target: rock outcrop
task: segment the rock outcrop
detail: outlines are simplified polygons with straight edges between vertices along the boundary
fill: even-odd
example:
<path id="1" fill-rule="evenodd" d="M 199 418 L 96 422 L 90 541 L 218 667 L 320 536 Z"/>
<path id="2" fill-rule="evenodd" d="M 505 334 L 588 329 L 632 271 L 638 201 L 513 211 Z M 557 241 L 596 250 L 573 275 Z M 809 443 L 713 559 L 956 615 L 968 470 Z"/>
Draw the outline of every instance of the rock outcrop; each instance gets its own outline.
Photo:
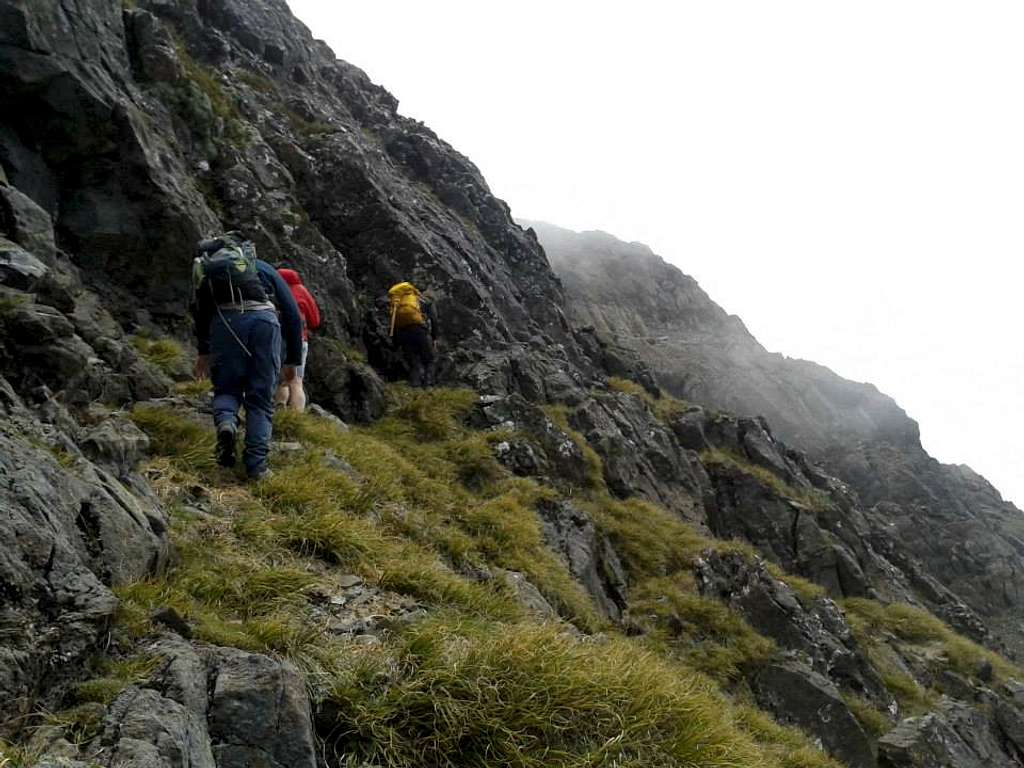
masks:
<path id="1" fill-rule="evenodd" d="M 941 465 L 921 448 L 918 425 L 893 401 L 871 385 L 848 382 L 820 365 L 767 352 L 735 316 L 727 315 L 692 279 L 639 243 L 624 243 L 602 232 L 576 233 L 540 222 L 523 222 L 535 231 L 564 283 L 575 323 L 591 327 L 607 341 L 630 349 L 646 362 L 668 392 L 702 406 L 766 418 L 774 433 L 849 485 L 859 496 L 862 513 L 847 533 L 887 551 L 887 557 L 915 574 L 912 578 L 921 594 L 932 592 L 936 583 L 968 605 L 1007 646 L 1024 653 L 1017 617 L 1024 588 L 1024 552 L 1021 535 L 1024 516 L 986 481 L 967 468 Z M 843 558 L 834 562 L 835 576 L 851 582 L 861 578 Z M 942 537 L 923 537 L 917 531 L 941 528 Z M 746 514 L 741 526 L 764 525 Z M 787 515 L 763 511 L 778 524 Z M 727 516 L 727 503 L 719 505 Z"/>

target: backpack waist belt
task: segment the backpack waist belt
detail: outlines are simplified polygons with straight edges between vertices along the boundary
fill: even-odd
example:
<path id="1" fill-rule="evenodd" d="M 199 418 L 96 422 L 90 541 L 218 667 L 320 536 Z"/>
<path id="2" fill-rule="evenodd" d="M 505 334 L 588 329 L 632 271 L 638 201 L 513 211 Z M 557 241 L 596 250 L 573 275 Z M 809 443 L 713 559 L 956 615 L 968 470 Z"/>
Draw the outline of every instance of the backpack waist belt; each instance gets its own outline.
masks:
<path id="1" fill-rule="evenodd" d="M 245 300 L 240 302 L 218 305 L 222 311 L 239 311 L 244 312 L 262 310 L 276 310 L 274 304 L 268 301 L 251 301 Z"/>

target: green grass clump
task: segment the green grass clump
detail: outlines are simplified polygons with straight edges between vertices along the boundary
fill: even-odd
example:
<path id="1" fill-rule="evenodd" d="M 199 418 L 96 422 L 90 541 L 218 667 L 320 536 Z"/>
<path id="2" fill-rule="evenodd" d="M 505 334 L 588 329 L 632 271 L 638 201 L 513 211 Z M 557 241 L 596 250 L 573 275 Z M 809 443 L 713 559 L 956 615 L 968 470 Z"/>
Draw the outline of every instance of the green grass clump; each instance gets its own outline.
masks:
<path id="1" fill-rule="evenodd" d="M 701 768 L 779 765 L 767 759 L 757 743 L 734 722 L 729 706 L 701 676 L 661 661 L 625 640 L 615 638 L 602 643 L 582 642 L 550 626 L 522 624 L 498 626 L 441 618 L 413 625 L 389 656 L 360 666 L 338 681 L 329 695 L 337 706 L 336 749 L 362 762 L 404 768 L 424 765 L 537 767 L 614 765 Z"/>
<path id="2" fill-rule="evenodd" d="M 848 708 L 867 733 L 877 738 L 892 730 L 894 724 L 888 716 L 882 712 L 866 698 L 852 693 L 845 693 L 841 696 Z"/>
<path id="3" fill-rule="evenodd" d="M 770 575 L 786 584 L 805 602 L 812 602 L 826 596 L 827 590 L 823 587 L 802 577 L 785 572 L 779 565 L 765 560 L 765 566 Z"/>
<path id="4" fill-rule="evenodd" d="M 135 424 L 148 434 L 150 441 L 150 449 L 154 455 L 169 458 L 174 465 L 183 470 L 200 472 L 212 470 L 216 465 L 214 450 L 215 436 L 212 428 L 204 427 L 188 418 L 179 414 L 168 408 L 148 405 L 139 405 L 132 410 L 131 417 Z"/>
<path id="5" fill-rule="evenodd" d="M 588 632 L 603 626 L 590 599 L 557 558 L 545 547 L 536 506 L 542 499 L 555 496 L 532 481 L 512 477 L 493 457 L 492 436 L 467 429 L 463 423 L 477 396 L 469 390 L 415 390 L 398 385 L 390 391 L 391 407 L 387 415 L 373 426 L 340 432 L 327 422 L 294 413 L 278 414 L 278 434 L 329 451 L 348 460 L 364 479 L 360 487 L 370 496 L 383 533 L 410 541 L 441 556 L 455 567 L 491 565 L 524 573 L 558 612 Z M 286 477 L 288 487 L 308 482 L 311 494 L 320 494 L 329 482 L 307 467 L 299 478 Z M 402 562 L 380 572 L 392 585 L 408 587 L 422 577 L 404 578 Z"/>
<path id="6" fill-rule="evenodd" d="M 23 745 L 19 745 L 11 743 L 3 739 L 0 739 L 0 768 L 29 768 L 36 765 L 40 756 L 38 750 L 29 748 Z"/>
<path id="7" fill-rule="evenodd" d="M 903 603 L 886 604 L 862 598 L 850 598 L 842 601 L 848 622 L 859 638 L 876 638 L 881 633 L 890 633 L 900 640 L 915 646 L 931 646 L 938 652 L 930 655 L 933 665 L 947 668 L 968 678 L 978 680 L 982 666 L 991 665 L 996 681 L 1002 682 L 1010 678 L 1024 679 L 1024 671 L 1001 656 L 956 633 L 938 618 L 923 609 Z"/>
<path id="8" fill-rule="evenodd" d="M 153 338 L 142 335 L 131 336 L 131 343 L 139 355 L 171 377 L 180 374 L 186 358 L 184 349 L 180 343 L 170 338 Z"/>
<path id="9" fill-rule="evenodd" d="M 127 687 L 147 680 L 158 664 L 158 658 L 147 656 L 139 656 L 116 661 L 107 660 L 99 666 L 100 676 L 78 683 L 73 688 L 74 699 L 78 704 L 93 703 L 108 705 Z"/>
<path id="10" fill-rule="evenodd" d="M 283 111 L 287 119 L 289 124 L 295 132 L 303 136 L 312 137 L 335 132 L 337 129 L 330 124 L 326 122 L 319 120 L 310 121 L 292 109 L 285 107 Z"/>
<path id="11" fill-rule="evenodd" d="M 212 391 L 212 382 L 208 379 L 196 379 L 183 382 L 179 382 L 175 384 L 175 391 L 178 395 L 196 397 L 210 394 Z"/>
<path id="12" fill-rule="evenodd" d="M 639 398 L 645 402 L 659 421 L 666 423 L 674 416 L 686 410 L 690 406 L 686 402 L 673 397 L 662 392 L 660 397 L 655 397 L 642 386 L 634 381 L 620 377 L 609 377 L 608 384 L 610 389 Z"/>
<path id="13" fill-rule="evenodd" d="M 610 539 L 632 579 L 637 582 L 650 577 L 671 575 L 678 572 L 692 570 L 695 561 L 703 552 L 711 550 L 723 553 L 735 552 L 752 561 L 758 558 L 756 550 L 744 542 L 715 540 L 702 535 L 676 516 L 659 507 L 639 499 L 617 500 L 606 495 L 593 497 L 588 501 L 580 502 L 580 506 L 588 512 L 596 524 Z"/>
<path id="14" fill-rule="evenodd" d="M 243 69 L 239 69 L 232 73 L 236 80 L 244 83 L 258 92 L 265 94 L 271 94 L 276 93 L 276 87 L 270 79 L 258 73 Z"/>
<path id="15" fill-rule="evenodd" d="M 754 464 L 733 452 L 719 449 L 710 449 L 700 452 L 701 462 L 707 467 L 721 467 L 738 471 L 755 479 L 773 491 L 776 495 L 802 504 L 812 510 L 821 511 L 831 506 L 831 501 L 827 494 L 817 489 L 796 489 L 767 469 Z"/>
<path id="16" fill-rule="evenodd" d="M 719 602 L 696 594 L 691 579 L 667 577 L 647 579 L 630 592 L 630 616 L 648 631 L 647 639 L 666 648 L 690 666 L 722 682 L 734 681 L 770 659 L 777 650 L 774 642 L 753 630 L 738 614 Z"/>

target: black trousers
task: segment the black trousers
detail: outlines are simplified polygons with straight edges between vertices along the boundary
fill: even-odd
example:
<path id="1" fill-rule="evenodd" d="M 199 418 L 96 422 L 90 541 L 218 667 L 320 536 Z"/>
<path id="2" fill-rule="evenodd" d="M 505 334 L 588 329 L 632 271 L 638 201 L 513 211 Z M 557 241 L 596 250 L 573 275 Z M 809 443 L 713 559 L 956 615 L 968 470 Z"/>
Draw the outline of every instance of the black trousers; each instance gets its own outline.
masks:
<path id="1" fill-rule="evenodd" d="M 409 326 L 395 330 L 394 338 L 409 368 L 409 384 L 414 387 L 423 387 L 432 386 L 434 382 L 434 364 L 435 358 L 433 341 L 426 327 L 422 326 Z"/>

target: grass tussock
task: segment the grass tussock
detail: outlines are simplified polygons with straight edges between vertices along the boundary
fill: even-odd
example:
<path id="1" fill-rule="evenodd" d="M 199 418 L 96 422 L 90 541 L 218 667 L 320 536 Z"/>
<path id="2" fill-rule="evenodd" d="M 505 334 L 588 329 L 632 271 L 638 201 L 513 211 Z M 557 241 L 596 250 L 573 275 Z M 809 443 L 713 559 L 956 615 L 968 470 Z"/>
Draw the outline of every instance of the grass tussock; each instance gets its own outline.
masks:
<path id="1" fill-rule="evenodd" d="M 186 360 L 186 352 L 180 343 L 170 338 L 154 338 L 143 335 L 136 335 L 131 337 L 131 343 L 140 356 L 171 377 L 181 374 Z"/>
<path id="2" fill-rule="evenodd" d="M 785 583 L 805 602 L 811 602 L 823 598 L 827 595 L 827 590 L 823 587 L 802 577 L 785 572 L 780 566 L 769 561 L 765 561 L 766 570 L 775 578 Z"/>
<path id="3" fill-rule="evenodd" d="M 185 471 L 193 471 L 202 472 L 212 470 L 216 465 L 214 453 L 215 436 L 211 428 L 205 427 L 167 408 L 148 405 L 138 405 L 131 413 L 132 421 L 149 435 L 151 452 L 155 455 L 169 458 L 173 465 Z"/>
<path id="4" fill-rule="evenodd" d="M 718 601 L 700 596 L 693 588 L 692 580 L 667 577 L 647 579 L 630 592 L 630 616 L 646 629 L 648 640 L 668 650 L 688 665 L 722 682 L 733 681 L 770 659 L 776 651 L 775 643 L 757 633 L 736 613 Z"/>
<path id="5" fill-rule="evenodd" d="M 711 449 L 700 452 L 701 462 L 707 467 L 720 467 L 738 471 L 755 479 L 779 496 L 799 503 L 812 510 L 820 511 L 832 505 L 828 495 L 818 489 L 797 489 L 787 483 L 769 470 L 754 464 L 733 452 L 720 449 Z"/>
<path id="6" fill-rule="evenodd" d="M 929 612 L 908 604 L 894 603 L 886 605 L 876 601 L 859 598 L 852 598 L 841 601 L 848 621 L 858 638 L 875 639 L 882 633 L 887 633 L 912 646 L 931 646 L 937 653 L 929 655 L 936 666 L 947 668 L 970 679 L 979 680 L 983 669 L 991 668 L 996 681 L 1002 682 L 1010 678 L 1024 679 L 1022 670 L 999 655 L 958 634 Z"/>
<path id="7" fill-rule="evenodd" d="M 766 758 L 754 739 L 734 722 L 729 706 L 701 676 L 683 672 L 621 638 L 600 643 L 582 642 L 550 626 L 522 624 L 497 627 L 484 623 L 436 619 L 413 626 L 387 656 L 360 665 L 330 692 L 339 713 L 335 730 L 339 750 L 361 762 L 407 768 L 424 765 L 533 767 L 614 765 L 704 768 L 782 765 Z"/>
<path id="8" fill-rule="evenodd" d="M 644 401 L 658 420 L 665 424 L 675 416 L 685 411 L 689 406 L 688 402 L 673 397 L 662 392 L 658 398 L 654 396 L 638 383 L 621 377 L 609 377 L 608 385 L 611 390 L 634 396 Z"/>
<path id="9" fill-rule="evenodd" d="M 196 379 L 183 382 L 179 382 L 175 384 L 175 390 L 176 394 L 188 397 L 197 397 L 212 394 L 212 382 L 208 379 Z"/>
<path id="10" fill-rule="evenodd" d="M 73 697 L 77 704 L 96 703 L 109 705 L 127 686 L 146 681 L 157 665 L 158 659 L 148 656 L 139 656 L 118 661 L 106 660 L 100 666 L 98 676 L 76 684 L 73 689 Z"/>
<path id="11" fill-rule="evenodd" d="M 867 699 L 862 696 L 850 693 L 844 693 L 842 697 L 848 708 L 867 733 L 876 738 L 882 736 L 894 727 L 892 720 Z"/>
<path id="12" fill-rule="evenodd" d="M 723 553 L 735 552 L 751 560 L 757 559 L 756 549 L 742 542 L 716 540 L 703 536 L 676 516 L 652 504 L 636 499 L 622 501 L 603 496 L 580 503 L 602 531 L 608 535 L 633 580 L 638 581 L 650 577 L 671 575 L 681 571 L 690 571 L 698 557 L 705 551 L 712 550 Z"/>

